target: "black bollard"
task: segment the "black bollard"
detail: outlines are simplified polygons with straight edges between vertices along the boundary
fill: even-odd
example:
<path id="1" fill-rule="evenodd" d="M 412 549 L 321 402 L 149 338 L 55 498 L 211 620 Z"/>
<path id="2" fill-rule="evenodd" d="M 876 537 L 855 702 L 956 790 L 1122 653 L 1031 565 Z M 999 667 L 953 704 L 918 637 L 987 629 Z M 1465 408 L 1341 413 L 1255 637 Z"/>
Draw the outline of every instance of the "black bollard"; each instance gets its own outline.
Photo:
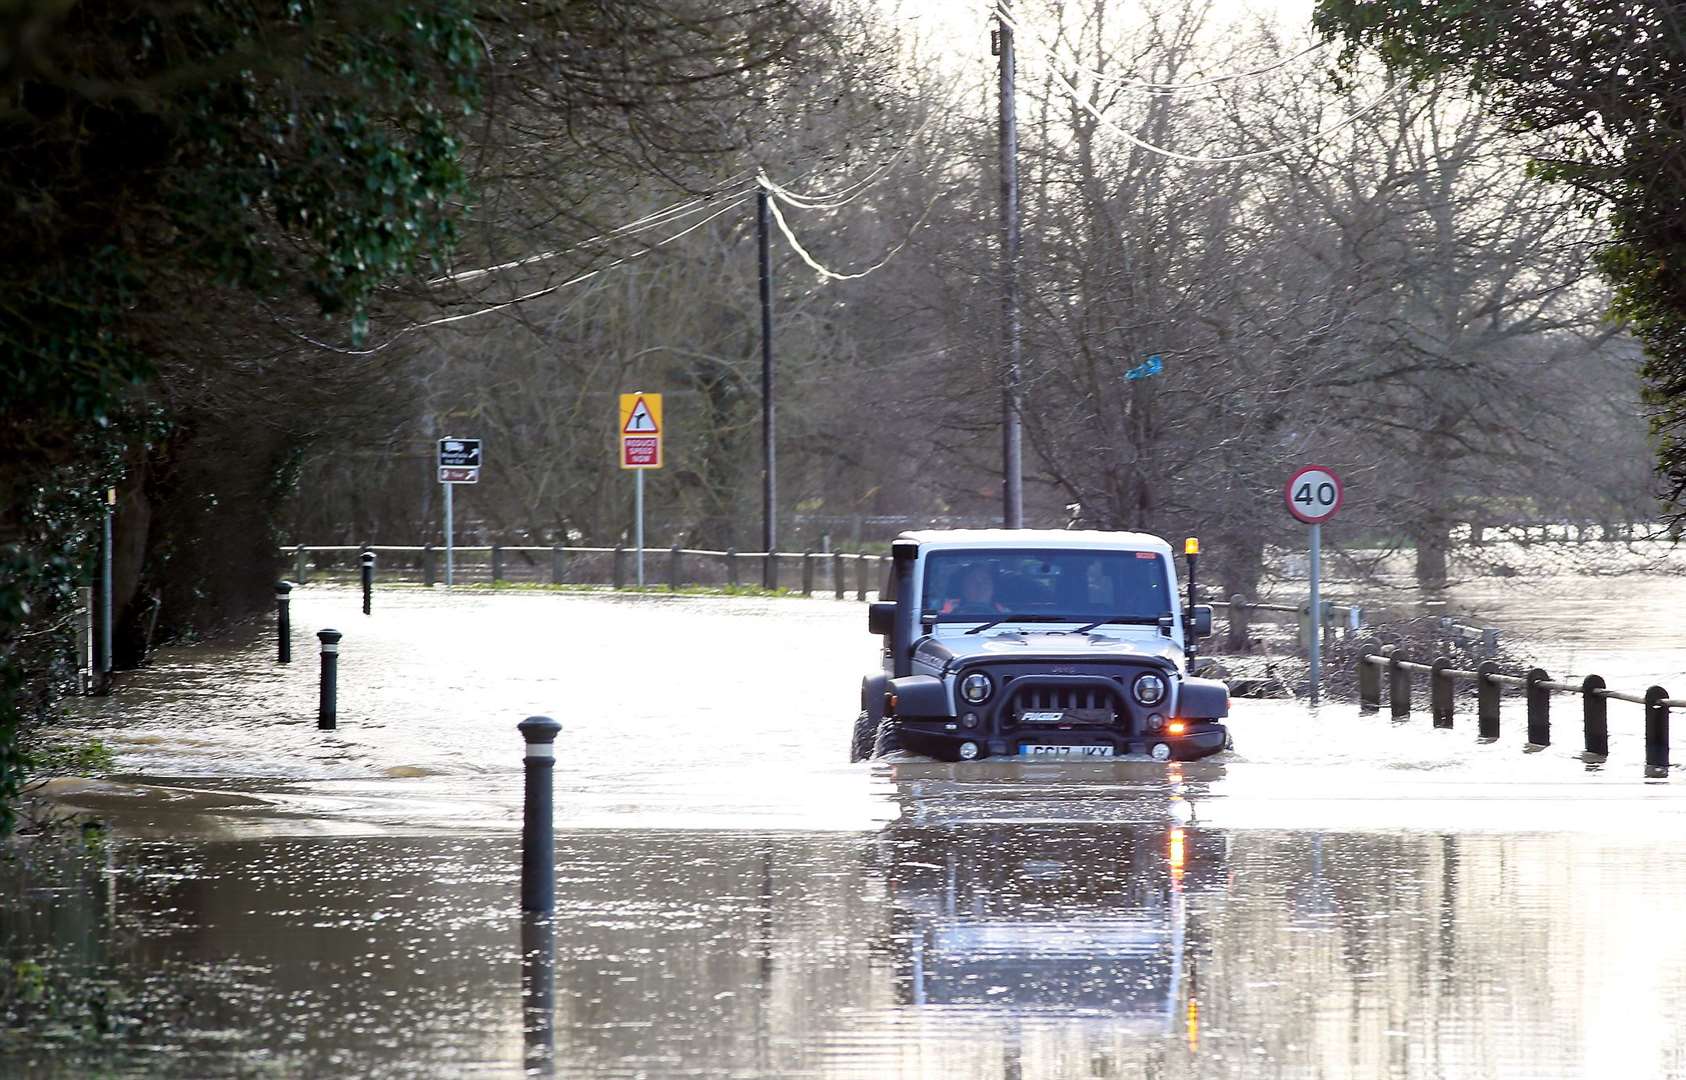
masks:
<path id="1" fill-rule="evenodd" d="M 317 635 L 321 644 L 321 659 L 318 728 L 325 730 L 335 729 L 337 725 L 337 660 L 342 633 L 333 629 L 322 629 Z"/>
<path id="2" fill-rule="evenodd" d="M 290 593 L 293 586 L 285 580 L 276 582 L 275 591 L 277 610 L 277 661 L 283 664 L 290 663 L 291 657 L 290 634 Z"/>
<path id="3" fill-rule="evenodd" d="M 547 915 L 528 913 L 522 915 L 521 936 L 521 961 L 523 1024 L 523 1053 L 524 1075 L 528 1077 L 555 1077 L 554 1037 L 555 1015 L 554 986 L 555 952 L 555 929 L 553 920 Z"/>
<path id="4" fill-rule="evenodd" d="M 1670 738 L 1669 707 L 1662 703 L 1668 699 L 1668 694 L 1662 687 L 1651 686 L 1645 694 L 1646 777 L 1653 778 L 1667 777 L 1669 768 Z"/>
<path id="5" fill-rule="evenodd" d="M 521 901 L 523 912 L 548 913 L 554 911 L 554 853 L 553 784 L 555 741 L 561 725 L 550 717 L 532 716 L 520 723 L 518 729 L 525 739 L 525 788 L 522 845 Z"/>
<path id="6" fill-rule="evenodd" d="M 366 550 L 361 553 L 362 610 L 365 615 L 371 614 L 371 603 L 374 578 L 376 556 L 373 551 Z"/>

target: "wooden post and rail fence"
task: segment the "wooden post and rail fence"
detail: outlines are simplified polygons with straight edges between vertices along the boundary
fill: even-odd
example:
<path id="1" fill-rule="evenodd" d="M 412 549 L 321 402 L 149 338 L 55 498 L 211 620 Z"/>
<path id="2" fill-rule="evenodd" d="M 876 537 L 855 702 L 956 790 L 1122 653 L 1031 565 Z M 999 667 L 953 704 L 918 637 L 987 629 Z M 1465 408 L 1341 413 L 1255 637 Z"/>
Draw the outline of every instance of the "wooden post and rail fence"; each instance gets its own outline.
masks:
<path id="1" fill-rule="evenodd" d="M 736 587 L 768 581 L 810 595 L 827 592 L 842 600 L 852 593 L 858 601 L 879 588 L 888 556 L 843 552 L 749 552 L 685 548 L 675 544 L 665 549 L 644 548 L 646 566 L 666 565 L 666 577 L 655 584 L 671 591 L 693 586 Z M 454 546 L 454 579 L 459 583 L 506 583 L 595 585 L 623 589 L 630 586 L 637 549 L 629 547 L 586 547 L 491 544 Z M 442 582 L 443 546 L 429 545 L 287 545 L 279 552 L 291 562 L 294 582 L 305 585 L 313 579 L 352 579 L 365 552 L 377 554 L 381 577 L 431 586 Z"/>
<path id="2" fill-rule="evenodd" d="M 863 599 L 880 584 L 888 556 L 843 552 L 750 552 L 685 548 L 675 544 L 666 549 L 645 547 L 646 566 L 658 565 L 664 553 L 667 573 L 656 585 L 672 590 L 693 586 L 736 587 L 770 581 L 808 595 L 830 592 L 836 599 Z M 584 547 L 491 544 L 455 546 L 455 578 L 460 582 L 598 585 L 624 590 L 631 582 L 636 549 L 628 547 Z M 293 565 L 293 580 L 300 585 L 316 578 L 350 577 L 363 553 L 377 553 L 382 578 L 431 586 L 441 582 L 442 546 L 428 545 L 288 545 L 279 550 Z M 1239 593 L 1210 605 L 1227 620 L 1223 632 L 1229 652 L 1247 651 L 1255 625 L 1266 622 L 1298 622 L 1301 645 L 1309 640 L 1310 606 L 1259 602 Z M 1440 638 L 1450 647 L 1467 648 L 1489 658 L 1497 654 L 1499 631 L 1439 618 Z M 1321 603 L 1325 642 L 1337 628 L 1350 637 L 1366 627 L 1362 605 L 1328 601 Z"/>
<path id="3" fill-rule="evenodd" d="M 1501 738 L 1500 702 L 1506 687 L 1520 689 L 1525 699 L 1527 743 L 1537 748 L 1551 745 L 1551 698 L 1553 694 L 1579 695 L 1582 699 L 1583 748 L 1588 758 L 1604 759 L 1609 753 L 1607 702 L 1614 700 L 1644 706 L 1646 777 L 1666 777 L 1669 768 L 1670 710 L 1686 707 L 1686 699 L 1674 699 L 1660 686 L 1651 686 L 1641 695 L 1609 689 L 1601 676 L 1589 675 L 1580 680 L 1553 680 L 1545 670 L 1535 667 L 1523 674 L 1505 673 L 1494 660 L 1485 660 L 1472 669 L 1458 669 L 1449 657 L 1442 655 L 1427 664 L 1408 659 L 1397 647 L 1365 642 L 1357 667 L 1361 707 L 1379 711 L 1385 680 L 1390 714 L 1396 719 L 1407 719 L 1412 711 L 1413 675 L 1428 676 L 1431 720 L 1435 728 L 1453 728 L 1457 684 L 1461 680 L 1474 682 L 1477 693 L 1477 738 L 1486 742 Z"/>

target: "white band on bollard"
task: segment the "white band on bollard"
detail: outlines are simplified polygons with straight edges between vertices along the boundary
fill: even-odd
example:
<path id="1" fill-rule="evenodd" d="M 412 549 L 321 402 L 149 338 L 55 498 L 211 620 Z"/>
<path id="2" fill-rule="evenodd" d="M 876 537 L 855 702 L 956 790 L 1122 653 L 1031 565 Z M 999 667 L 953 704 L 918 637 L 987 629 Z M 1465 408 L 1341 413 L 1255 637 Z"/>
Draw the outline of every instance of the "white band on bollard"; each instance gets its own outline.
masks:
<path id="1" fill-rule="evenodd" d="M 526 743 L 526 758 L 553 759 L 555 755 L 554 743 Z"/>
<path id="2" fill-rule="evenodd" d="M 321 646 L 321 652 L 324 654 L 337 653 L 339 650 L 339 643 L 323 643 Z"/>

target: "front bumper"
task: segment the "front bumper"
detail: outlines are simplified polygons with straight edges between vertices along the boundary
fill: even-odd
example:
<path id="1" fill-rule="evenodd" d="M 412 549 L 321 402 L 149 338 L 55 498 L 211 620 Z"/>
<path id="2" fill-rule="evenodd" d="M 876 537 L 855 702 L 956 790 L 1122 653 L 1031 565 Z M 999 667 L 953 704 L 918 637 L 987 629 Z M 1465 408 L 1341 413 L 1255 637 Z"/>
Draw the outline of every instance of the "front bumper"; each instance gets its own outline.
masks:
<path id="1" fill-rule="evenodd" d="M 952 721 L 896 720 L 901 748 L 944 761 L 969 760 L 961 755 L 961 746 L 969 741 L 978 747 L 974 760 L 989 757 L 1020 757 L 1023 746 L 1111 746 L 1114 756 L 1150 757 L 1154 744 L 1162 743 L 1170 748 L 1170 761 L 1193 761 L 1224 751 L 1229 744 L 1226 725 L 1212 721 L 1188 721 L 1188 729 L 1181 735 L 1150 733 L 1139 735 L 1093 730 L 1014 730 L 1001 737 L 961 729 Z M 1081 760 L 1081 754 L 1023 756 L 1025 760 Z"/>

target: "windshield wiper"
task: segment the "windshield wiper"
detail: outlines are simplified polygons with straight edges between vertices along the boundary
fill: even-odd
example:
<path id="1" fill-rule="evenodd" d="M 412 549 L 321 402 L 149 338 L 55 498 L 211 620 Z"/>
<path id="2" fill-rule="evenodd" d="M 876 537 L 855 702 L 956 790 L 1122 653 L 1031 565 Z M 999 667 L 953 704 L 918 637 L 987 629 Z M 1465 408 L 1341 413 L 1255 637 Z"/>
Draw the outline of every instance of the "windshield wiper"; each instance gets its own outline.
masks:
<path id="1" fill-rule="evenodd" d="M 967 635 L 976 634 L 1006 622 L 1033 622 L 1064 621 L 1061 617 L 1043 614 L 1010 614 L 982 624 L 965 632 Z"/>
<path id="2" fill-rule="evenodd" d="M 1119 616 L 1106 618 L 1091 623 L 1070 632 L 1077 634 L 1087 633 L 1102 625 L 1107 624 L 1156 625 L 1160 621 L 1156 618 L 1131 616 Z"/>

